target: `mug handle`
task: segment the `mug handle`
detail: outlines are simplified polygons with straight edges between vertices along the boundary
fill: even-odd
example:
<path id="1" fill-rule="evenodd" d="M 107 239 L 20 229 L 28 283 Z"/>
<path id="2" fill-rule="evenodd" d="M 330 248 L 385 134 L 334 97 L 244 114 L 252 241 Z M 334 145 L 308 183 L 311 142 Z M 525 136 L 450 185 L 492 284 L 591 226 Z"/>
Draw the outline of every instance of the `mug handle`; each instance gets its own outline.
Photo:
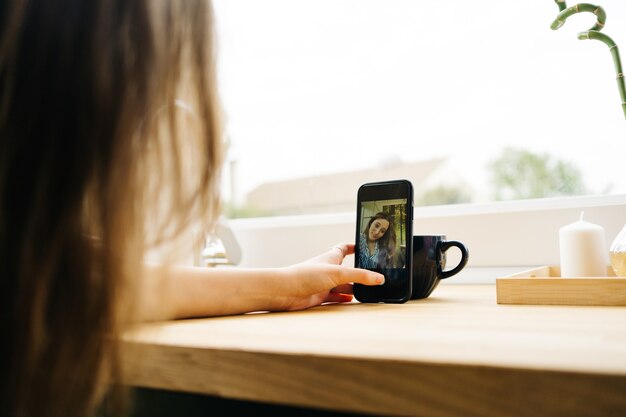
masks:
<path id="1" fill-rule="evenodd" d="M 454 268 L 450 270 L 446 271 L 441 271 L 441 279 L 448 278 L 458 273 L 464 268 L 468 261 L 469 253 L 467 249 L 464 244 L 458 241 L 446 241 L 442 242 L 440 248 L 441 252 L 446 252 L 449 248 L 453 247 L 457 247 L 461 252 L 461 259 L 458 265 Z"/>

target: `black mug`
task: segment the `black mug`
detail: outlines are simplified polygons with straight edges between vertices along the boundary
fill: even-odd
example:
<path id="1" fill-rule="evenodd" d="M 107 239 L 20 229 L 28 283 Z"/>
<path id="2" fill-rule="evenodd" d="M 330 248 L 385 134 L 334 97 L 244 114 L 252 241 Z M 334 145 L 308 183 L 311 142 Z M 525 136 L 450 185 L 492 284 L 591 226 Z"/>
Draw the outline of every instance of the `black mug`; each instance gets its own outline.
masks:
<path id="1" fill-rule="evenodd" d="M 413 286 L 411 299 L 419 299 L 428 297 L 437 286 L 440 280 L 448 278 L 460 272 L 467 264 L 469 253 L 465 245 L 458 241 L 447 241 L 445 235 L 417 235 L 413 237 Z M 461 253 L 461 259 L 458 265 L 452 269 L 445 271 L 446 261 L 446 251 L 452 247 L 457 247 Z"/>

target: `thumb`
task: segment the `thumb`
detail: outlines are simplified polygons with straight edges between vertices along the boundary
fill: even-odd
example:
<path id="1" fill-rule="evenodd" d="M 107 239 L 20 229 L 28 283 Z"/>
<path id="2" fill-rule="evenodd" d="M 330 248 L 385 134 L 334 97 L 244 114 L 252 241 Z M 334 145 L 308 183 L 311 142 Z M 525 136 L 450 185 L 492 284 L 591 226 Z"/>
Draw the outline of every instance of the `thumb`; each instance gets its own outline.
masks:
<path id="1" fill-rule="evenodd" d="M 336 284 L 352 283 L 356 283 L 370 286 L 383 285 L 385 281 L 385 277 L 381 274 L 376 272 L 358 268 L 342 268 L 342 273 L 339 278 L 340 278 L 342 282 Z"/>

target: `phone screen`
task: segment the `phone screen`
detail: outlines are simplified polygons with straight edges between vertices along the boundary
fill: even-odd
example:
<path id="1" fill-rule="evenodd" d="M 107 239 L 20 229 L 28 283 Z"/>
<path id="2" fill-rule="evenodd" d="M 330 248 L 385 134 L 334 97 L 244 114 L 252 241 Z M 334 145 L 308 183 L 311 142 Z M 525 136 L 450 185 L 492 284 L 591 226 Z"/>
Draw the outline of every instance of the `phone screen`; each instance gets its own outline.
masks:
<path id="1" fill-rule="evenodd" d="M 354 294 L 357 300 L 364 302 L 404 302 L 411 298 L 412 280 L 412 238 L 413 196 L 411 182 L 404 180 L 364 184 L 359 188 L 357 202 L 357 220 L 355 250 L 355 267 L 376 271 L 385 275 L 385 284 L 381 286 L 354 285 Z"/>

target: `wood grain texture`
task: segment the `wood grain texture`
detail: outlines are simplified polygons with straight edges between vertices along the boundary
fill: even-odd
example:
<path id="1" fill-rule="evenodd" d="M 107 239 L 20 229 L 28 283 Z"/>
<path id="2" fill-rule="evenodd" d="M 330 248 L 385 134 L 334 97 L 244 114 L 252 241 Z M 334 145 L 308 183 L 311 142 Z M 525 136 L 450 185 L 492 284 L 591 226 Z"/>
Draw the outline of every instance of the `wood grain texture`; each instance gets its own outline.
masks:
<path id="1" fill-rule="evenodd" d="M 559 305 L 606 306 L 626 306 L 626 277 L 616 277 L 611 267 L 607 269 L 607 277 L 578 277 L 574 278 L 560 277 L 560 269 L 556 266 L 545 266 L 496 279 L 497 293 L 497 302 L 501 304 Z"/>
<path id="2" fill-rule="evenodd" d="M 232 317 L 190 320 L 142 325 L 128 332 L 124 338 L 125 382 L 131 385 L 206 394 L 230 398 L 382 415 L 455 416 L 622 415 L 626 407 L 626 307 L 517 306 L 497 304 L 495 285 L 442 285 L 427 299 L 396 305 L 354 303 L 324 306 L 303 312 L 256 314 Z"/>

